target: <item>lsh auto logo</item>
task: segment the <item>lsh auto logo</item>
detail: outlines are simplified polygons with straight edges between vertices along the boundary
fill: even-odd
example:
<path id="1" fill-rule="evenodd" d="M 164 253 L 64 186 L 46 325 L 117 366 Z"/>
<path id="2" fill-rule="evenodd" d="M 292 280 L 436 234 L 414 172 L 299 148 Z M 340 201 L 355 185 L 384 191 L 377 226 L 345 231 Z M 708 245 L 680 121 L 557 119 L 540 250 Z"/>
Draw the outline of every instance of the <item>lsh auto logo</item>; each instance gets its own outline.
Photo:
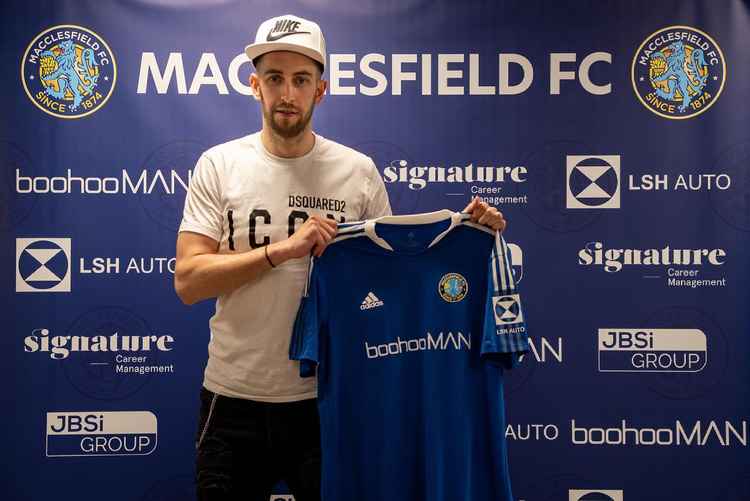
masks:
<path id="1" fill-rule="evenodd" d="M 492 297 L 495 316 L 495 321 L 497 326 L 501 325 L 523 323 L 523 315 L 521 309 L 519 294 L 513 294 L 508 296 Z"/>
<path id="2" fill-rule="evenodd" d="M 165 256 L 94 256 L 79 252 L 77 258 L 72 255 L 72 238 L 60 238 L 37 237 L 37 238 L 16 238 L 16 292 L 71 292 L 71 281 L 75 270 L 75 280 L 118 275 L 159 275 L 174 274 L 176 258 Z"/>
<path id="3" fill-rule="evenodd" d="M 663 173 L 646 170 L 636 174 L 627 174 L 621 167 L 621 155 L 566 155 L 566 209 L 620 209 L 624 206 L 623 196 L 631 196 L 631 203 L 641 203 L 648 196 L 662 196 L 663 192 L 697 193 L 729 190 L 732 186 L 732 178 L 729 172 L 699 173 L 688 172 L 678 173 Z"/>
<path id="4" fill-rule="evenodd" d="M 569 501 L 623 501 L 623 490 L 591 490 L 571 489 L 569 492 Z"/>
<path id="5" fill-rule="evenodd" d="M 70 119 L 86 116 L 96 111 L 106 103 L 115 88 L 117 70 L 114 55 L 104 39 L 91 30 L 76 25 L 59 25 L 48 29 L 36 36 L 26 49 L 21 62 L 21 81 L 30 100 L 44 112 L 56 117 Z"/>
<path id="6" fill-rule="evenodd" d="M 710 108 L 722 92 L 726 76 L 726 63 L 720 47 L 708 34 L 689 26 L 670 26 L 651 34 L 640 46 L 634 56 L 631 68 L 631 78 L 634 91 L 644 106 L 654 113 L 662 117 L 672 119 L 685 119 L 694 117 Z"/>
<path id="7" fill-rule="evenodd" d="M 570 209 L 620 209 L 620 187 L 621 183 L 620 156 L 616 155 L 595 156 L 591 155 L 567 155 L 566 160 L 567 181 L 566 186 L 566 207 Z"/>
<path id="8" fill-rule="evenodd" d="M 17 238 L 16 243 L 16 292 L 71 292 L 71 238 Z"/>

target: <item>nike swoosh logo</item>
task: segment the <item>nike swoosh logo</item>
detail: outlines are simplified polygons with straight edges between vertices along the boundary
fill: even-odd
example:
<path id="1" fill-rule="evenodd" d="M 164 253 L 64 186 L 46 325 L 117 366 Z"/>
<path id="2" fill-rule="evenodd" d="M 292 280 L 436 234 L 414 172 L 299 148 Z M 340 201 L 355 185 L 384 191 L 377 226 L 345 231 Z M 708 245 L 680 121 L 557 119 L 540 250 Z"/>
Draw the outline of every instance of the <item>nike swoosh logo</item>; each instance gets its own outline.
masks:
<path id="1" fill-rule="evenodd" d="M 299 34 L 310 34 L 310 32 L 285 32 L 287 33 L 273 34 L 269 34 L 267 37 L 267 41 L 270 42 L 276 41 L 287 36 Z"/>

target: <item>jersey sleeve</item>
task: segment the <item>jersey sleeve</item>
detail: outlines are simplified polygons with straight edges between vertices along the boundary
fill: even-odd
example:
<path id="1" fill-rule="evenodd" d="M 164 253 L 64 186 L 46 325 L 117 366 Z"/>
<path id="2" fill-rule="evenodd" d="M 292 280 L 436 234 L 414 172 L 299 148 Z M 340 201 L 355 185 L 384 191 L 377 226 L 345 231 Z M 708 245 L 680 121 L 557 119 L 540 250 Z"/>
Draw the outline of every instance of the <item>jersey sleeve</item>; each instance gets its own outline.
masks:
<path id="1" fill-rule="evenodd" d="M 373 219 L 378 217 L 391 215 L 392 211 L 385 185 L 373 161 L 368 156 L 368 175 L 366 179 L 367 185 L 367 193 L 365 201 L 365 209 L 363 214 L 361 215 L 360 220 Z"/>
<path id="2" fill-rule="evenodd" d="M 221 203 L 221 187 L 218 173 L 213 163 L 203 154 L 197 163 L 192 176 L 185 202 L 182 221 L 179 230 L 180 232 L 189 231 L 205 235 L 217 241 L 221 240 L 223 228 L 223 211 Z"/>
<path id="3" fill-rule="evenodd" d="M 320 280 L 319 274 L 315 268 L 316 260 L 313 256 L 310 261 L 310 271 L 304 293 L 295 319 L 289 351 L 289 359 L 300 361 L 300 377 L 307 377 L 315 376 L 317 366 L 322 363 L 319 346 L 323 322 L 322 303 Z"/>
<path id="4" fill-rule="evenodd" d="M 523 354 L 529 351 L 527 330 L 520 296 L 513 277 L 507 244 L 501 234 L 496 234 L 494 246 L 488 264 L 488 282 L 481 353 L 482 357 L 492 363 L 507 369 L 517 366 Z"/>

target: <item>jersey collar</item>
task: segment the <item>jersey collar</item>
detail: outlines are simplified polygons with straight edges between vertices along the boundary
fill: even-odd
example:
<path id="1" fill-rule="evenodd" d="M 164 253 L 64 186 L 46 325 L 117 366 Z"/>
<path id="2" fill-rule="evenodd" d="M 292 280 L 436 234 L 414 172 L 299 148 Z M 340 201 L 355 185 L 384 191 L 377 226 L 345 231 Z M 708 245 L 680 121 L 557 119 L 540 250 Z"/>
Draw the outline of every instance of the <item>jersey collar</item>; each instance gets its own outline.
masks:
<path id="1" fill-rule="evenodd" d="M 450 223 L 449 227 L 434 238 L 427 248 L 432 247 L 446 235 L 463 220 L 465 214 L 451 211 L 447 209 L 428 213 L 397 216 L 383 216 L 378 218 L 365 221 L 364 228 L 366 234 L 374 243 L 387 250 L 394 251 L 391 245 L 385 240 L 378 236 L 375 230 L 376 224 L 402 225 L 427 224 L 443 221 L 450 219 Z"/>

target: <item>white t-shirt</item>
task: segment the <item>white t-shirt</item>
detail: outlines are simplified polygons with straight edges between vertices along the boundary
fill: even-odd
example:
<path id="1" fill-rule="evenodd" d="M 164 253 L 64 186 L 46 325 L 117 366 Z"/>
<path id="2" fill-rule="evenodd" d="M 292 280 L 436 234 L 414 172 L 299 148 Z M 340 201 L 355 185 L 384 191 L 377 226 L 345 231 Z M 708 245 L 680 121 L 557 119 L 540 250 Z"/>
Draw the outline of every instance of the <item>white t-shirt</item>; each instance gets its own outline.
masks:
<path id="1" fill-rule="evenodd" d="M 288 238 L 310 215 L 333 216 L 337 222 L 363 220 L 390 214 L 391 210 L 384 184 L 372 160 L 363 154 L 316 134 L 314 148 L 303 157 L 288 159 L 274 156 L 264 148 L 259 132 L 210 148 L 200 158 L 193 173 L 187 196 L 180 230 L 202 234 L 220 242 L 220 253 L 242 252 Z M 204 385 L 208 390 L 226 396 L 272 402 L 288 402 L 316 397 L 315 378 L 300 378 L 298 362 L 289 360 L 289 344 L 294 320 L 305 283 L 309 258 L 289 260 L 230 293 L 219 296 L 216 303 L 216 312 L 210 320 L 209 358 L 204 375 Z"/>

